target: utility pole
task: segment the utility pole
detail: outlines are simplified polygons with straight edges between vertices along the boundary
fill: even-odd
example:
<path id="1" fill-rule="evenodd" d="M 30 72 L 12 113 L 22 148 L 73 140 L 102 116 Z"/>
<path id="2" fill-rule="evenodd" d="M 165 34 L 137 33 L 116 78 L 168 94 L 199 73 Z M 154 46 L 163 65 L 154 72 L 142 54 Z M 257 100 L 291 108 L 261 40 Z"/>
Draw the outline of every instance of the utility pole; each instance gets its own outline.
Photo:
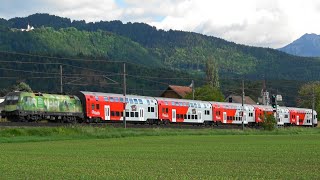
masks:
<path id="1" fill-rule="evenodd" d="M 63 77 L 62 73 L 63 75 L 62 65 L 60 65 L 60 92 L 62 95 L 63 91 L 63 78 L 61 77 Z"/>
<path id="2" fill-rule="evenodd" d="M 244 90 L 244 81 L 242 78 L 242 130 L 244 130 L 244 99 L 245 95 Z"/>
<path id="3" fill-rule="evenodd" d="M 123 101 L 124 105 L 123 118 L 124 128 L 126 128 L 126 65 L 124 61 L 123 66 L 123 88 L 124 102 Z"/>
<path id="4" fill-rule="evenodd" d="M 313 128 L 314 114 L 315 99 L 314 84 L 312 86 L 312 118 L 311 125 Z"/>
<path id="5" fill-rule="evenodd" d="M 192 91 L 193 101 L 194 99 L 194 92 L 195 94 L 194 87 L 194 80 L 192 80 Z"/>

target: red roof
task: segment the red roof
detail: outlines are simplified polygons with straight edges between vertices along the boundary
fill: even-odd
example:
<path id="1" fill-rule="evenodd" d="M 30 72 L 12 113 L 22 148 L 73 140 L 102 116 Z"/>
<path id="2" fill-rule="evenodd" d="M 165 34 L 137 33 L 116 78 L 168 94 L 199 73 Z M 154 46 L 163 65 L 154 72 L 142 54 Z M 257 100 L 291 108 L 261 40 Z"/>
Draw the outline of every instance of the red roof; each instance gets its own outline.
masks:
<path id="1" fill-rule="evenodd" d="M 169 85 L 168 90 L 172 90 L 178 94 L 179 96 L 183 97 L 187 96 L 185 95 L 192 92 L 192 88 L 187 86 L 183 86 Z"/>

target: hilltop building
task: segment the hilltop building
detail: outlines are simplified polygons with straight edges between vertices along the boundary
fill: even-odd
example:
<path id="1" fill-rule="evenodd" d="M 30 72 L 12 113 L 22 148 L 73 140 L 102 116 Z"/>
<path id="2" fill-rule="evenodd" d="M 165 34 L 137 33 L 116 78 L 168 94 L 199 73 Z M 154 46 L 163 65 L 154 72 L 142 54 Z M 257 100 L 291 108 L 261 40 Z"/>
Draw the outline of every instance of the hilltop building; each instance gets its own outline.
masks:
<path id="1" fill-rule="evenodd" d="M 34 30 L 34 27 L 29 25 L 29 24 L 28 22 L 27 29 L 19 29 L 22 31 L 28 31 L 26 32 Z"/>

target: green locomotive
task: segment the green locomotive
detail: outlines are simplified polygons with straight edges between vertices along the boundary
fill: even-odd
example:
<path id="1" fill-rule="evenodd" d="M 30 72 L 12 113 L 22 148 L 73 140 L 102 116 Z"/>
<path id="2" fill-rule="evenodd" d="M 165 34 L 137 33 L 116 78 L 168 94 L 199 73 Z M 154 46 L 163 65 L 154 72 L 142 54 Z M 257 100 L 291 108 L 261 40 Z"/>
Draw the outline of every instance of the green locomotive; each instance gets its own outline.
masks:
<path id="1" fill-rule="evenodd" d="M 65 122 L 75 122 L 83 120 L 83 113 L 80 99 L 76 96 L 70 95 L 44 94 L 40 93 L 18 92 L 12 92 L 6 95 L 4 108 L 2 112 L 2 116 L 12 121 L 32 121 L 47 120 Z"/>

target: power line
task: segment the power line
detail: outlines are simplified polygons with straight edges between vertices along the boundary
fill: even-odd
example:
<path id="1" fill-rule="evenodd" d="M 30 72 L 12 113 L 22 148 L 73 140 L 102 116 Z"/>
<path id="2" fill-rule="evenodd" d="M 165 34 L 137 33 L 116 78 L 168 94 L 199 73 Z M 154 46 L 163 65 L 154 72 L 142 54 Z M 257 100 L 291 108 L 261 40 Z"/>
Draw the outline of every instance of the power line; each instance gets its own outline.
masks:
<path id="1" fill-rule="evenodd" d="M 33 57 L 46 58 L 50 59 L 65 60 L 75 61 L 92 62 L 102 62 L 117 63 L 121 63 L 124 61 L 117 61 L 101 60 L 102 59 L 98 60 L 87 59 L 75 58 L 70 58 L 58 57 L 50 56 L 40 55 L 24 53 L 14 52 L 4 51 L 0 51 L 0 53 L 13 54 L 17 55 L 21 55 Z"/>

